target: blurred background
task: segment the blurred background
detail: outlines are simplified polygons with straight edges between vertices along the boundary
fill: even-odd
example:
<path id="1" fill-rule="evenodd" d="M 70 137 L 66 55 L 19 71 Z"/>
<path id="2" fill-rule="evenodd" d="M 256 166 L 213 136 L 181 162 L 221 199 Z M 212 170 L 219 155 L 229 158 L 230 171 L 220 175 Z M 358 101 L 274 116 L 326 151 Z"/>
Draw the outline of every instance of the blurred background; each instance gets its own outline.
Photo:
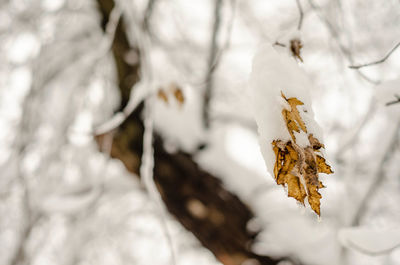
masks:
<path id="1" fill-rule="evenodd" d="M 400 265 L 400 151 L 399 146 L 400 106 L 400 51 L 396 51 L 400 33 L 400 5 L 398 1 L 285 0 L 281 1 L 239 0 L 2 0 L 0 6 L 0 228 L 0 265 L 105 264 L 222 264 L 226 265 L 291 264 L 364 264 Z M 300 65 L 314 84 L 310 89 L 316 119 L 323 129 L 327 160 L 336 174 L 321 177 L 327 189 L 322 190 L 321 217 L 295 203 L 267 172 L 260 151 L 248 86 L 252 59 L 259 44 L 269 42 L 288 50 L 294 35 L 303 43 Z M 380 60 L 376 65 L 362 65 Z"/>

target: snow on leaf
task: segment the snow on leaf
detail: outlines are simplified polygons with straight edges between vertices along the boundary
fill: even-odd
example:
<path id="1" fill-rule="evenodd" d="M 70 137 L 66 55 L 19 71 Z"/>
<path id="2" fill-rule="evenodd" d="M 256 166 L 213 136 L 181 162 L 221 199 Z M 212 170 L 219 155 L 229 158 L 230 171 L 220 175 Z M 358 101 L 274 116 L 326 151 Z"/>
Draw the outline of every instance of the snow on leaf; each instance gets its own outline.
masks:
<path id="1" fill-rule="evenodd" d="M 276 140 L 272 140 L 272 148 L 275 154 L 276 160 L 274 168 L 274 173 L 275 179 L 278 185 L 288 186 L 288 196 L 294 198 L 304 205 L 304 200 L 307 197 L 309 203 L 314 212 L 320 215 L 320 200 L 322 197 L 318 190 L 324 186 L 318 177 L 318 173 L 324 173 L 329 174 L 333 173 L 330 166 L 326 164 L 325 160 L 319 152 L 324 146 L 321 142 L 311 134 L 308 135 L 309 145 L 305 147 L 302 147 L 296 143 L 294 132 L 300 133 L 300 130 L 307 134 L 307 129 L 297 108 L 298 105 L 304 105 L 301 101 L 296 98 L 287 98 L 281 91 L 281 96 L 285 99 L 290 106 L 291 110 L 285 109 L 282 110 L 282 115 L 292 139 L 288 141 Z"/>
<path id="2" fill-rule="evenodd" d="M 272 46 L 269 42 L 264 45 L 261 45 L 254 57 L 252 71 L 249 84 L 252 95 L 254 114 L 257 123 L 260 142 L 260 147 L 267 169 L 278 184 L 287 187 L 288 197 L 292 197 L 304 205 L 308 203 L 314 212 L 320 215 L 320 205 L 321 195 L 318 190 L 325 187 L 319 179 L 319 173 L 333 174 L 330 166 L 326 163 L 323 153 L 324 146 L 320 141 L 322 137 L 322 131 L 315 119 L 311 103 L 310 91 L 312 90 L 312 84 L 304 71 L 300 68 L 292 54 L 281 52 L 281 46 Z"/>

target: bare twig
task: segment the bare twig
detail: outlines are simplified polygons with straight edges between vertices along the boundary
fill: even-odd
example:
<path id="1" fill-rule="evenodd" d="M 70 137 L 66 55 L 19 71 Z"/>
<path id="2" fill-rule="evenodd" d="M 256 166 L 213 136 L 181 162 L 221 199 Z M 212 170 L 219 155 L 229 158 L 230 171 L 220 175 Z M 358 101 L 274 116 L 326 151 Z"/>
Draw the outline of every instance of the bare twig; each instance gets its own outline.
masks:
<path id="1" fill-rule="evenodd" d="M 393 96 L 397 99 L 393 101 L 391 101 L 386 103 L 386 107 L 387 106 L 399 103 L 400 101 L 400 96 L 396 94 Z"/>
<path id="2" fill-rule="evenodd" d="M 40 217 L 38 217 L 33 220 L 31 220 L 27 221 L 30 222 L 24 227 L 20 237 L 16 251 L 11 260 L 10 264 L 13 265 L 23 264 L 24 261 L 25 263 L 27 258 L 26 255 L 26 245 L 31 235 L 33 230 L 36 226 L 40 219 Z"/>
<path id="3" fill-rule="evenodd" d="M 342 54 L 346 57 L 350 64 L 353 64 L 354 60 L 351 52 L 349 48 L 344 45 L 340 40 L 338 31 L 335 27 L 326 17 L 322 15 L 321 10 L 321 8 L 315 4 L 313 0 L 308 0 L 309 3 L 311 8 L 312 8 L 319 18 L 325 25 L 336 42 Z M 356 69 L 358 74 L 365 80 L 375 85 L 379 84 L 381 82 L 374 80 L 373 80 L 357 69 Z"/>
<path id="4" fill-rule="evenodd" d="M 206 83 L 207 84 L 208 80 L 208 76 L 214 72 L 214 71 L 218 66 L 223 56 L 225 51 L 229 48 L 231 39 L 231 35 L 233 26 L 233 24 L 236 14 L 236 5 L 237 1 L 235 0 L 230 0 L 231 6 L 231 14 L 229 19 L 228 19 L 226 31 L 226 37 L 221 46 L 217 51 L 212 61 L 210 61 L 208 69 L 205 80 L 204 79 L 200 82 L 195 84 L 192 83 L 193 86 L 197 86 L 204 87 Z M 190 44 L 186 44 L 184 45 L 188 45 Z M 195 49 L 199 49 L 199 46 L 198 48 Z"/>
<path id="5" fill-rule="evenodd" d="M 23 206 L 22 204 L 23 210 L 24 218 L 22 226 L 22 231 L 20 235 L 19 234 L 19 239 L 14 253 L 9 264 L 13 265 L 21 264 L 20 263 L 25 260 L 25 253 L 26 243 L 28 240 L 34 227 L 36 222 L 33 221 L 33 215 L 32 210 L 30 204 L 30 197 L 29 190 L 26 183 L 24 178 L 20 169 L 21 166 L 19 164 L 18 173 L 18 177 L 19 183 L 23 190 Z M 19 155 L 22 156 L 21 152 Z M 18 159 L 22 160 L 21 158 Z"/>
<path id="6" fill-rule="evenodd" d="M 356 143 L 357 143 L 360 134 L 366 125 L 373 115 L 375 111 L 377 106 L 377 102 L 375 100 L 371 100 L 367 111 L 359 123 L 352 128 L 346 135 L 344 135 L 343 139 L 338 149 L 336 159 L 338 161 L 342 160 L 342 157 L 344 153 Z"/>
<path id="7" fill-rule="evenodd" d="M 304 14 L 300 1 L 301 0 L 296 0 L 297 7 L 299 12 L 299 16 L 300 15 L 298 24 L 297 29 L 299 30 L 301 29 L 303 20 Z"/>
<path id="8" fill-rule="evenodd" d="M 277 41 L 274 42 L 276 43 L 272 44 L 278 46 L 282 47 L 286 47 L 286 45 L 281 43 Z"/>
<path id="9" fill-rule="evenodd" d="M 358 208 L 357 208 L 356 212 L 352 221 L 352 226 L 356 226 L 360 224 L 361 219 L 365 213 L 370 200 L 382 182 L 385 176 L 385 167 L 387 162 L 390 158 L 396 149 L 396 145 L 398 142 L 398 135 L 400 127 L 400 120 L 395 128 L 391 139 L 387 146 L 387 147 L 383 156 L 379 163 L 379 165 L 376 172 L 375 177 L 372 181 L 368 189 L 360 203 Z"/>
<path id="10" fill-rule="evenodd" d="M 15 248 L 11 257 L 9 264 L 14 265 L 21 264 L 26 261 L 26 245 L 31 235 L 32 230 L 36 225 L 41 216 L 31 205 L 31 192 L 30 187 L 27 182 L 27 178 L 24 173 L 21 161 L 23 161 L 25 151 L 31 140 L 29 136 L 33 135 L 31 114 L 33 113 L 34 104 L 40 94 L 35 93 L 34 89 L 30 89 L 22 106 L 22 114 L 17 137 L 15 137 L 13 145 L 14 145 L 16 150 L 17 172 L 17 182 L 22 191 L 22 202 L 21 209 L 23 217 L 18 240 L 15 245 Z"/>
<path id="11" fill-rule="evenodd" d="M 216 67 L 215 60 L 217 53 L 218 46 L 217 41 L 218 34 L 220 29 L 221 19 L 222 0 L 216 0 L 214 10 L 214 21 L 211 42 L 210 46 L 209 63 L 209 68 L 206 75 L 206 86 L 204 94 L 203 117 L 204 124 L 207 129 L 209 126 L 209 108 L 213 86 L 213 72 Z"/>
<path id="12" fill-rule="evenodd" d="M 227 24 L 226 37 L 226 38 L 222 46 L 219 50 L 218 54 L 214 63 L 213 69 L 214 68 L 215 68 L 221 60 L 222 56 L 223 55 L 225 50 L 228 49 L 228 48 L 230 44 L 232 28 L 233 28 L 233 24 L 236 12 L 236 0 L 232 0 L 230 1 L 231 5 L 231 15 Z"/>
<path id="13" fill-rule="evenodd" d="M 115 6 L 111 12 L 109 18 L 108 22 L 105 28 L 106 38 L 110 44 L 109 43 L 110 48 L 112 44 L 114 39 L 116 30 L 120 19 L 122 14 L 122 13 L 119 7 L 117 6 Z"/>
<path id="14" fill-rule="evenodd" d="M 123 110 L 114 114 L 112 117 L 105 122 L 97 126 L 93 129 L 93 134 L 96 136 L 104 134 L 112 131 L 120 126 L 129 116 L 140 104 L 147 97 L 149 93 L 141 95 L 138 95 L 134 93 L 131 93 L 129 100 L 127 104 Z M 133 91 L 139 91 L 139 86 L 143 84 L 140 82 L 135 85 Z"/>
<path id="15" fill-rule="evenodd" d="M 144 118 L 144 125 L 143 146 L 142 163 L 140 167 L 140 175 L 142 179 L 144 185 L 150 197 L 157 206 L 160 214 L 160 221 L 163 228 L 164 233 L 170 248 L 171 258 L 171 264 L 176 265 L 176 257 L 174 249 L 172 237 L 167 223 L 167 216 L 164 202 L 163 201 L 154 181 L 154 160 L 153 137 L 153 121 L 151 115 L 151 104 L 155 100 L 152 98 L 150 98 L 145 101 Z"/>
<path id="16" fill-rule="evenodd" d="M 154 8 L 156 0 L 149 0 L 146 8 L 144 17 L 143 24 L 145 30 L 148 31 L 150 30 L 149 26 L 149 22 L 153 13 Z"/>
<path id="17" fill-rule="evenodd" d="M 151 91 L 142 92 L 141 86 L 148 88 L 151 84 L 153 78 L 149 55 L 149 48 L 151 45 L 148 29 L 150 28 L 130 27 L 132 36 L 135 36 L 140 57 L 140 82 L 132 87 L 129 100 L 126 106 L 117 118 L 115 123 L 111 123 L 109 129 L 117 127 L 124 122 L 143 100 L 144 102 L 144 114 L 143 121 L 144 125 L 143 144 L 143 152 L 141 157 L 140 174 L 144 185 L 150 197 L 159 209 L 161 225 L 171 252 L 171 265 L 177 265 L 173 241 L 167 222 L 167 216 L 164 203 L 154 181 L 154 158 L 153 135 L 154 131 L 151 106 L 154 101 L 153 95 Z M 135 15 L 127 1 L 121 1 L 125 9 L 124 17 L 131 26 L 142 22 L 135 20 Z M 147 8 L 146 22 L 148 27 L 150 21 L 151 13 L 154 7 L 155 1 L 149 1 Z M 134 93 L 138 91 L 139 94 Z"/>
<path id="18" fill-rule="evenodd" d="M 386 61 L 396 49 L 400 46 L 400 42 L 396 44 L 382 59 L 368 63 L 359 65 L 353 65 L 349 66 L 349 68 L 354 69 L 358 69 L 369 66 L 380 64 Z"/>

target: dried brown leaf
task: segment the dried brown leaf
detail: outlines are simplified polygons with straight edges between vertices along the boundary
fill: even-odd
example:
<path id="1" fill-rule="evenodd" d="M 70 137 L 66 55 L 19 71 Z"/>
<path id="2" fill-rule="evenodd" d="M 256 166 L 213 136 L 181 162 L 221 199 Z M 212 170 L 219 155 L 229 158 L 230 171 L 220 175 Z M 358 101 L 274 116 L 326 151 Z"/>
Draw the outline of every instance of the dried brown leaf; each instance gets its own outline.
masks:
<path id="1" fill-rule="evenodd" d="M 173 91 L 175 99 L 180 103 L 181 106 L 184 103 L 185 99 L 182 91 L 179 87 L 175 87 L 174 92 Z"/>
<path id="2" fill-rule="evenodd" d="M 312 135 L 314 134 L 309 134 L 308 138 L 310 143 L 310 144 L 314 150 L 318 150 L 322 148 L 325 148 L 325 146 L 321 143 Z"/>
<path id="3" fill-rule="evenodd" d="M 185 101 L 185 98 L 183 92 L 179 86 L 174 83 L 172 83 L 167 87 L 166 91 L 162 88 L 159 89 L 157 94 L 158 98 L 165 102 L 167 105 L 169 102 L 169 95 L 171 95 L 172 94 L 175 99 L 176 99 L 180 106 L 182 106 Z"/>
<path id="4" fill-rule="evenodd" d="M 297 108 L 298 105 L 304 105 L 304 103 L 296 98 L 291 98 L 287 99 L 283 93 L 281 92 L 282 97 L 284 98 L 289 105 L 290 106 L 290 110 L 284 109 L 282 110 L 282 114 L 284 118 L 287 128 L 294 142 L 296 142 L 296 140 L 293 131 L 300 132 L 300 129 L 306 133 L 307 133 L 307 129 L 304 122 L 301 117 L 299 112 Z"/>
<path id="5" fill-rule="evenodd" d="M 326 160 L 322 156 L 318 155 L 317 154 L 316 159 L 318 170 L 318 172 L 323 173 L 329 174 L 333 173 L 330 166 L 326 164 Z"/>
<path id="6" fill-rule="evenodd" d="M 291 98 L 287 99 L 282 92 L 282 96 L 290 106 L 290 110 L 285 109 L 281 111 L 288 130 L 292 139 L 288 141 L 276 140 L 272 141 L 272 147 L 276 157 L 274 172 L 275 179 L 278 185 L 286 186 L 288 190 L 288 196 L 294 198 L 304 205 L 304 201 L 306 197 L 311 208 L 320 216 L 320 200 L 322 197 L 318 190 L 325 187 L 319 179 L 319 173 L 324 173 L 329 174 L 333 173 L 330 166 L 326 164 L 325 158 L 320 154 L 320 149 L 325 147 L 312 133 L 308 135 L 309 145 L 306 147 L 301 147 L 296 143 L 296 139 L 294 135 L 294 131 L 307 133 L 306 127 L 297 108 L 298 105 L 304 105 L 301 101 L 296 98 Z"/>
<path id="7" fill-rule="evenodd" d="M 304 188 L 301 184 L 301 182 L 298 176 L 294 174 L 297 170 L 294 170 L 297 165 L 298 159 L 298 155 L 294 149 L 291 145 L 291 141 L 284 145 L 282 141 L 273 141 L 273 149 L 278 158 L 275 165 L 274 170 L 276 181 L 278 185 L 287 185 L 288 189 L 288 196 L 292 197 L 304 204 L 304 200 L 306 196 L 306 192 Z"/>
<path id="8" fill-rule="evenodd" d="M 168 103 L 168 97 L 166 93 L 163 89 L 159 89 L 157 94 L 158 98 L 165 102 L 167 105 Z"/>
<path id="9" fill-rule="evenodd" d="M 300 39 L 295 38 L 297 39 L 292 39 L 290 42 L 290 49 L 292 53 L 292 55 L 296 58 L 298 58 L 302 63 L 303 61 L 303 60 L 301 56 L 301 50 L 303 46 L 300 40 Z"/>

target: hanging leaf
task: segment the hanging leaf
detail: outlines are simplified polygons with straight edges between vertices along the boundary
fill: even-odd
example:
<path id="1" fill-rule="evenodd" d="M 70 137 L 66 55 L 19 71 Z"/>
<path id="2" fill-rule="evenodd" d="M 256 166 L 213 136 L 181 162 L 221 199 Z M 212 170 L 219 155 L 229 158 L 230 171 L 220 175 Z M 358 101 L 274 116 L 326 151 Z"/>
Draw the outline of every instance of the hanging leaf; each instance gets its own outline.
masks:
<path id="1" fill-rule="evenodd" d="M 272 141 L 272 148 L 275 154 L 276 160 L 274 168 L 274 173 L 275 179 L 278 185 L 287 186 L 288 192 L 288 196 L 294 198 L 304 205 L 304 200 L 307 197 L 309 203 L 314 212 L 320 215 L 320 200 L 322 197 L 318 190 L 325 187 L 318 177 L 319 172 L 329 174 L 333 173 L 330 166 L 326 164 L 325 159 L 320 151 L 324 146 L 312 134 L 308 134 L 308 139 L 309 145 L 305 147 L 301 147 L 296 141 L 295 132 L 299 133 L 302 132 L 307 133 L 307 128 L 297 108 L 304 103 L 296 98 L 287 98 L 281 91 L 281 95 L 291 108 L 282 110 L 282 115 L 291 138 L 291 140 L 285 142 L 281 140 L 276 140 Z"/>
<path id="2" fill-rule="evenodd" d="M 301 54 L 301 50 L 303 47 L 303 45 L 300 39 L 295 38 L 290 41 L 290 49 L 292 53 L 293 56 L 298 59 L 302 62 L 303 62 L 303 60 L 300 54 Z"/>

